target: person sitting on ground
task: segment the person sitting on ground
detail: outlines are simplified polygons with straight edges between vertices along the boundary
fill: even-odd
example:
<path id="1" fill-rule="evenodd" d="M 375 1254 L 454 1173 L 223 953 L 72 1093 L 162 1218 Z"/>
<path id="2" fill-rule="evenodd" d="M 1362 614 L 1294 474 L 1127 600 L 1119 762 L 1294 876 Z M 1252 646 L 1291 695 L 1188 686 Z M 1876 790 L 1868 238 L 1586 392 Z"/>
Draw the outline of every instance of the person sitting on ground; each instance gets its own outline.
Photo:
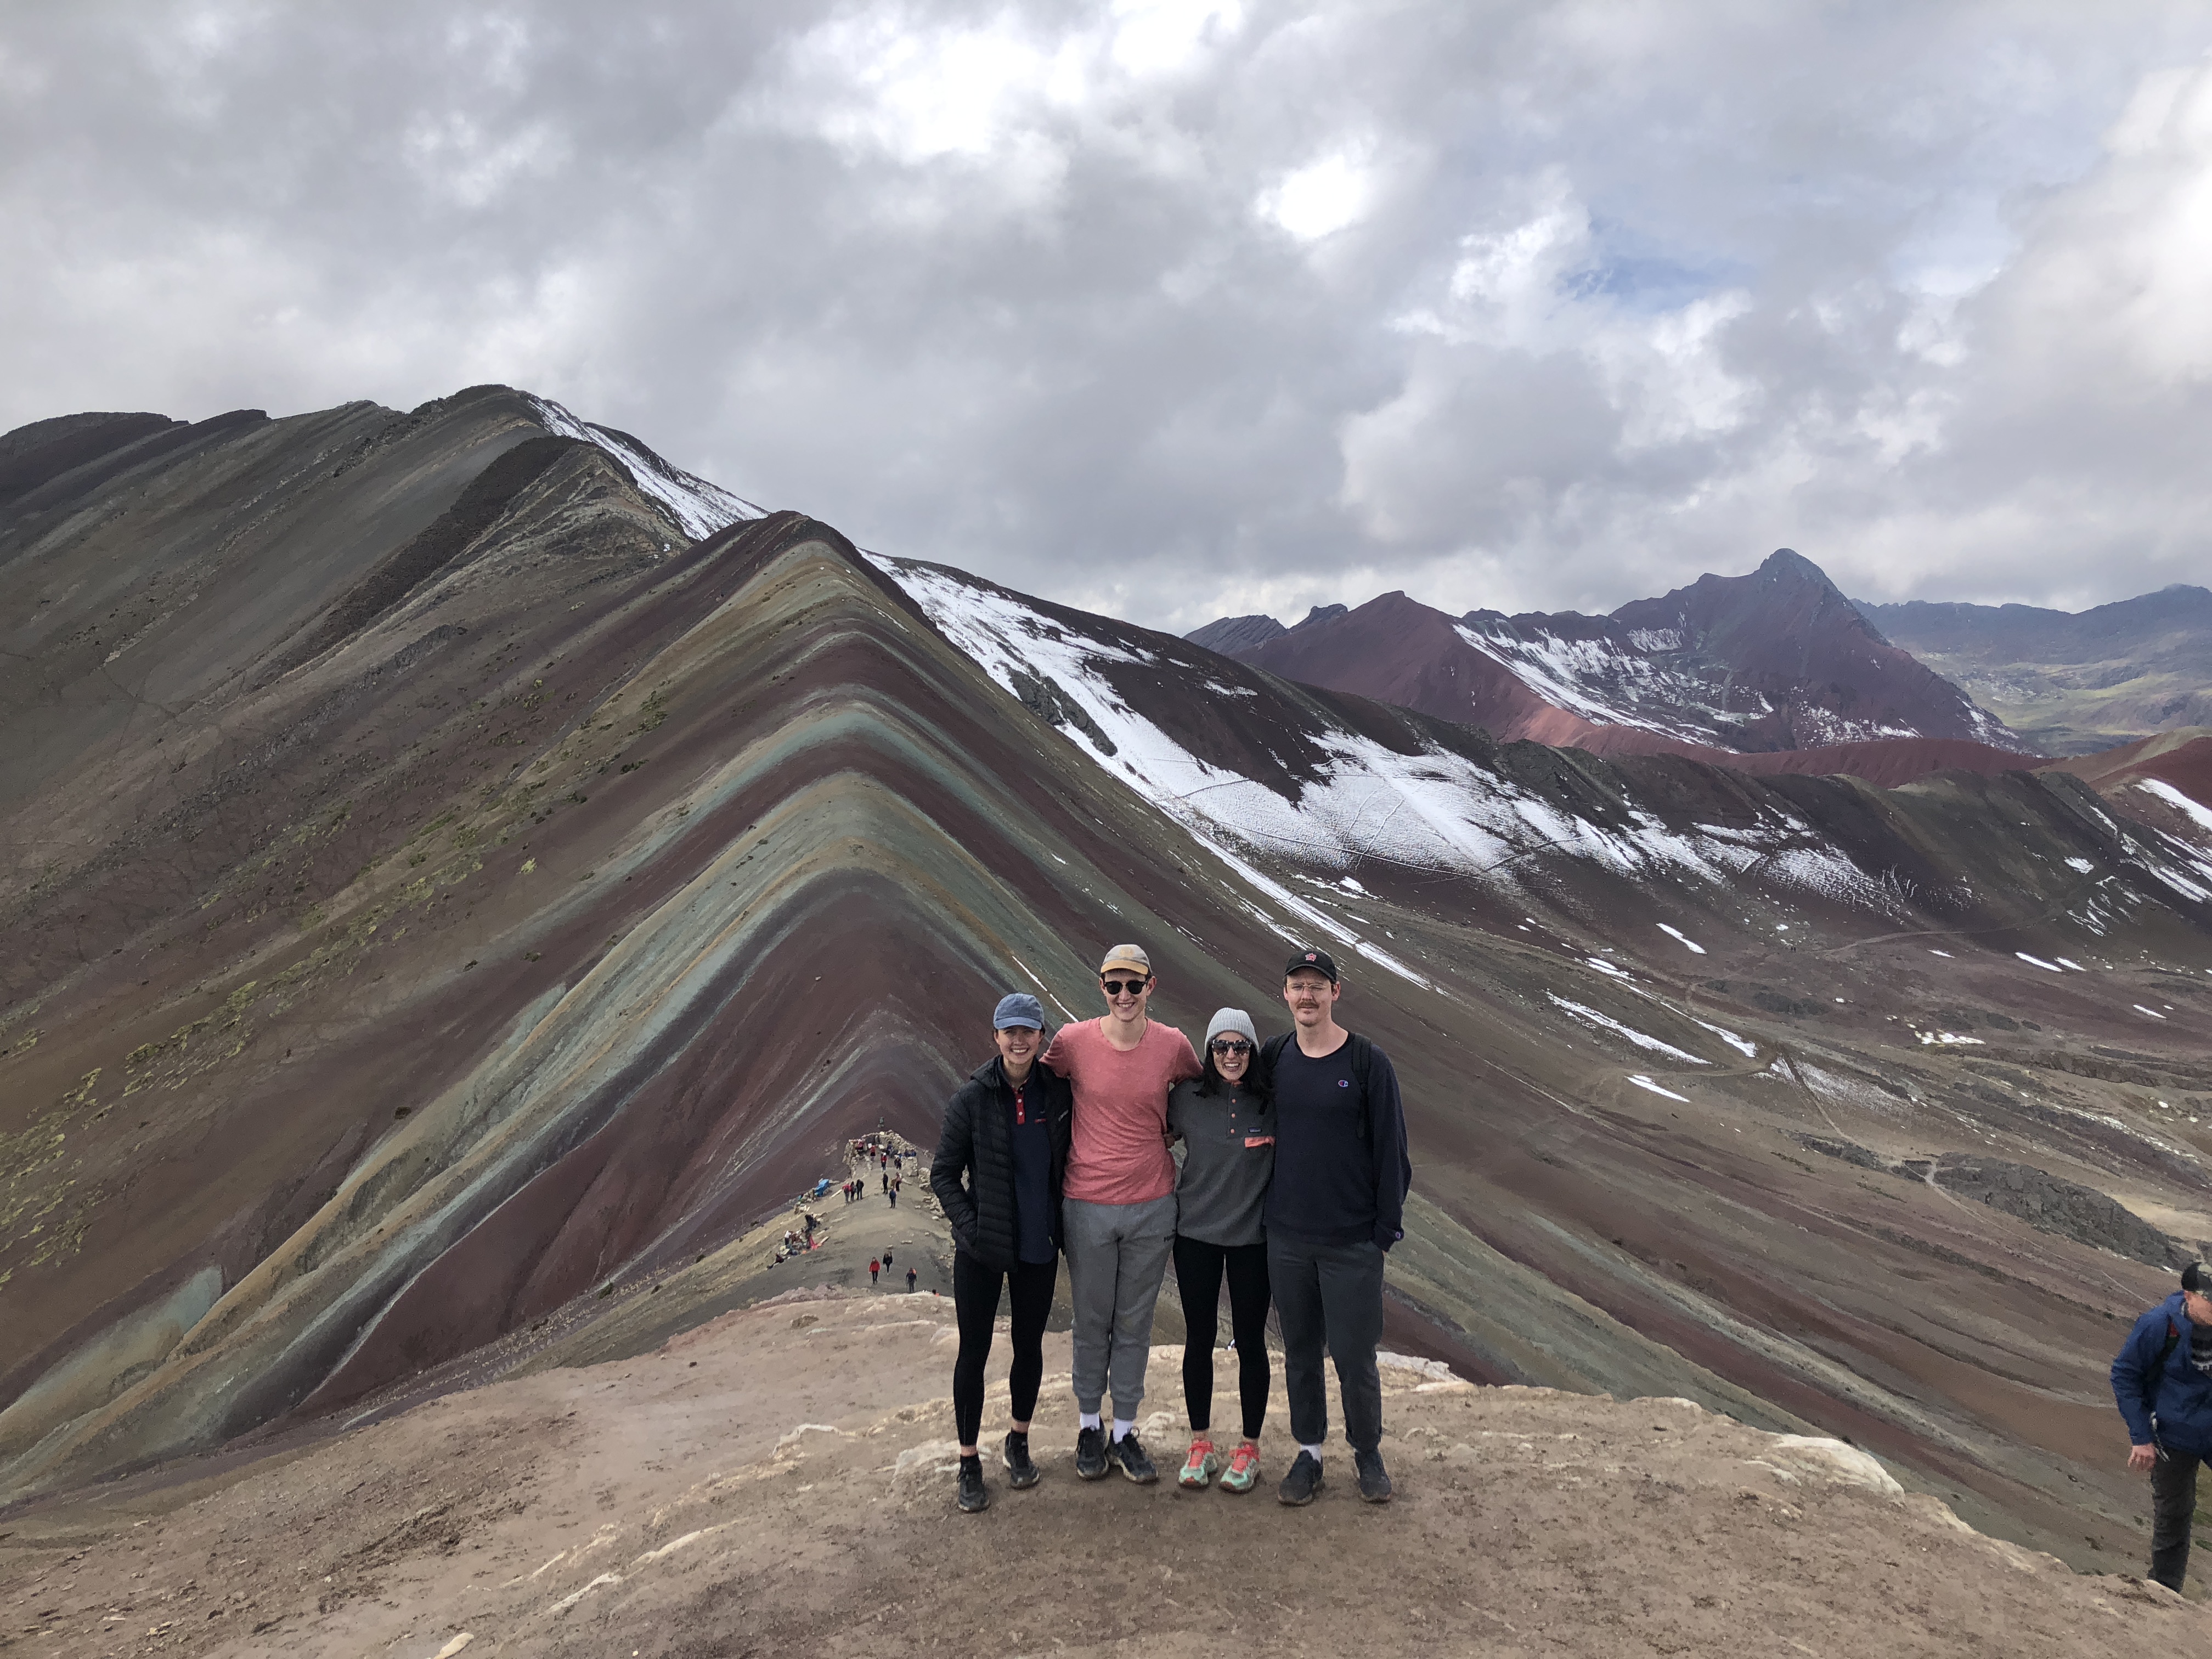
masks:
<path id="1" fill-rule="evenodd" d="M 1085 1480 L 1103 1479 L 1112 1467 L 1140 1485 L 1158 1480 L 1157 1471 L 1133 1431 L 1144 1394 L 1154 1310 L 1173 1243 L 1176 1222 L 1175 1168 L 1167 1149 L 1166 1101 L 1172 1085 L 1201 1073 L 1196 1054 L 1182 1031 L 1149 1020 L 1149 1004 L 1158 984 L 1146 951 L 1128 943 L 1111 947 L 1100 963 L 1100 985 L 1109 1012 L 1101 1018 L 1064 1025 L 1055 1036 L 1043 1061 L 1073 1085 L 1074 1115 L 1065 1194 L 1066 1248 L 1074 1304 L 1073 1384 L 1079 1415 L 1075 1472 Z M 1109 1439 L 1100 1409 L 1110 1382 L 1114 1422 Z"/>
<path id="2" fill-rule="evenodd" d="M 1041 1474 L 1029 1451 L 1028 1435 L 1043 1370 L 1042 1340 L 1056 1283 L 1062 1232 L 1061 1198 L 1072 1127 L 1073 1097 L 1067 1083 L 1038 1060 L 1044 1022 L 1042 1005 L 1035 996 L 1013 993 L 1001 999 L 993 1013 L 996 1056 L 979 1066 L 948 1104 L 929 1180 L 954 1241 L 953 1290 L 958 1339 L 952 1389 L 960 1460 L 957 1503 L 963 1512 L 977 1512 L 989 1505 L 978 1444 L 985 1390 L 984 1374 L 1003 1290 L 1011 1301 L 1010 1425 L 1001 1455 L 1014 1489 L 1034 1486 Z"/>
<path id="3" fill-rule="evenodd" d="M 1343 986 L 1332 957 L 1316 949 L 1295 954 L 1285 967 L 1285 994 L 1295 1030 L 1269 1041 L 1261 1057 L 1273 1091 L 1277 1127 L 1273 1171 L 1264 1209 L 1269 1276 L 1285 1348 L 1286 1391 L 1292 1435 L 1302 1449 L 1278 1491 L 1284 1504 L 1310 1504 L 1322 1484 L 1327 1412 L 1322 1364 L 1324 1346 L 1335 1364 L 1361 1498 L 1370 1503 L 1389 1502 L 1393 1489 L 1379 1452 L 1382 1418 L 1377 1351 L 1382 1331 L 1384 1255 L 1402 1235 L 1402 1209 L 1411 1179 L 1401 1100 L 1394 1067 L 1379 1046 L 1340 1027 L 1334 1017 Z"/>
<path id="4" fill-rule="evenodd" d="M 2111 1382 L 2120 1413 L 2128 1425 L 2131 1444 L 2127 1467 L 2136 1473 L 2151 1475 L 2153 1522 L 2149 1577 L 2179 1594 L 2182 1589 L 2190 1554 L 2198 1467 L 2212 1455 L 2212 1273 L 2203 1263 L 2191 1263 L 2182 1271 L 2180 1290 L 2138 1318 L 2111 1367 Z"/>
<path id="5" fill-rule="evenodd" d="M 1237 1494 L 1249 1490 L 1257 1476 L 1258 1443 L 1272 1380 L 1265 1339 L 1270 1291 L 1262 1211 L 1273 1172 L 1275 1124 L 1270 1091 L 1255 1065 L 1258 1042 L 1252 1021 L 1243 1010 L 1223 1008 L 1209 1022 L 1202 1076 L 1176 1083 L 1167 1100 L 1167 1126 L 1184 1148 L 1176 1188 L 1178 1212 L 1173 1257 L 1186 1331 L 1182 1377 L 1193 1442 L 1177 1480 L 1185 1489 L 1204 1489 L 1218 1472 L 1223 1490 Z M 1234 1347 L 1237 1355 L 1243 1438 L 1223 1469 L 1210 1433 L 1219 1295 L 1226 1276 Z"/>

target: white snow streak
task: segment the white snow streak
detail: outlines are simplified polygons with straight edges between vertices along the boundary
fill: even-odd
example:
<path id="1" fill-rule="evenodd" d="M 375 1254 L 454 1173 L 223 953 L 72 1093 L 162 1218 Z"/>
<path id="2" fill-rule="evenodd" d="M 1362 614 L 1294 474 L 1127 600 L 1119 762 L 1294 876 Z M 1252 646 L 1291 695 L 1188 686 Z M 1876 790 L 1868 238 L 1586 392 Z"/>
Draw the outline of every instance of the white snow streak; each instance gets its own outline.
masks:
<path id="1" fill-rule="evenodd" d="M 531 398 L 549 432 L 592 444 L 624 463 L 641 490 L 660 502 L 692 542 L 703 541 L 732 523 L 766 517 L 766 511 L 706 479 L 673 467 L 597 427 L 580 421 L 562 405 L 547 399 Z"/>
<path id="2" fill-rule="evenodd" d="M 1547 991 L 1547 1000 L 1575 1018 L 1620 1036 L 1637 1046 L 1689 1064 L 1705 1066 L 1710 1062 L 1634 1029 L 1595 1009 Z"/>

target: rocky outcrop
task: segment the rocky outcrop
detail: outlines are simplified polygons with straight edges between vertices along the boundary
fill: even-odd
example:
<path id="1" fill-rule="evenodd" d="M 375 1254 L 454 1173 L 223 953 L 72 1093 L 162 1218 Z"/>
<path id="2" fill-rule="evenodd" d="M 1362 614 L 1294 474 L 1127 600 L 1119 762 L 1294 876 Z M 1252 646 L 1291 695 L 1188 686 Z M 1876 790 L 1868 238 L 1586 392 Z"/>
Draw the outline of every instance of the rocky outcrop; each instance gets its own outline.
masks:
<path id="1" fill-rule="evenodd" d="M 2101 1192 L 2022 1164 L 1954 1153 L 1935 1163 L 1932 1177 L 1940 1187 L 2018 1218 L 2038 1229 L 2159 1267 L 2179 1267 L 2195 1259 L 2196 1252 L 2175 1241 Z"/>

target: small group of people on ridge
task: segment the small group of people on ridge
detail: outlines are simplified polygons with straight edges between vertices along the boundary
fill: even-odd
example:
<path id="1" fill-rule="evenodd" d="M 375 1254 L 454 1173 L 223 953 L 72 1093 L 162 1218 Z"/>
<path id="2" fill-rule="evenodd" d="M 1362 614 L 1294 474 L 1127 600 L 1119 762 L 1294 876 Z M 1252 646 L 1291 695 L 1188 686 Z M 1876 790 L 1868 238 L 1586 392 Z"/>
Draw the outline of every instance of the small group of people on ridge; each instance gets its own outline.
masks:
<path id="1" fill-rule="evenodd" d="M 1142 948 L 1123 944 L 1108 951 L 1099 969 L 1105 1016 L 1064 1026 L 1046 1043 L 1042 1003 L 1024 993 L 1005 996 L 993 1014 L 996 1054 L 975 1071 L 950 1103 L 929 1178 L 955 1239 L 954 1295 L 959 1335 L 952 1394 L 961 1458 L 957 1502 L 968 1513 L 988 1507 L 979 1444 L 986 1365 L 1001 1297 L 1011 1303 L 1011 1419 L 1002 1458 L 1014 1489 L 1038 1482 L 1028 1435 L 1042 1374 L 1042 1340 L 1064 1253 L 1072 1282 L 1077 1475 L 1152 1483 L 1158 1473 L 1137 1435 L 1156 1300 L 1172 1258 L 1188 1328 L 1182 1374 L 1192 1441 L 1177 1483 L 1248 1492 L 1259 1477 L 1259 1440 L 1272 1376 L 1264 1331 L 1271 1303 L 1279 1313 L 1291 1431 L 1300 1449 L 1277 1490 L 1285 1504 L 1310 1504 L 1321 1486 L 1327 1425 L 1323 1348 L 1336 1367 L 1360 1497 L 1387 1503 L 1393 1491 L 1380 1454 L 1383 1259 L 1399 1238 L 1410 1170 L 1396 1075 L 1382 1050 L 1336 1023 L 1341 976 L 1327 951 L 1300 951 L 1285 966 L 1283 994 L 1294 1029 L 1263 1045 L 1248 1013 L 1224 1007 L 1209 1020 L 1203 1061 L 1182 1033 L 1148 1017 L 1158 980 Z M 1214 1334 L 1225 1283 L 1237 1366 L 1241 1438 L 1224 1460 L 1212 1439 Z"/>

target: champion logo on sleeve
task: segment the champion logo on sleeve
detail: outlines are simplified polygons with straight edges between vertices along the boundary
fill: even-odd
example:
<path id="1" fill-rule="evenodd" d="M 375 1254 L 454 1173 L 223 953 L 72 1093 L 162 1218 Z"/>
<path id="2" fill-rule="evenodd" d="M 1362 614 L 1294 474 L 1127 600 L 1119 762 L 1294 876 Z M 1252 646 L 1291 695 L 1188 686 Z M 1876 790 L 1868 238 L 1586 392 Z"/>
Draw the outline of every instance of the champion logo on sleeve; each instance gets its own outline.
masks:
<path id="1" fill-rule="evenodd" d="M 1335 1085 L 1341 1089 L 1348 1089 L 1350 1085 L 1350 1079 L 1339 1079 Z"/>

